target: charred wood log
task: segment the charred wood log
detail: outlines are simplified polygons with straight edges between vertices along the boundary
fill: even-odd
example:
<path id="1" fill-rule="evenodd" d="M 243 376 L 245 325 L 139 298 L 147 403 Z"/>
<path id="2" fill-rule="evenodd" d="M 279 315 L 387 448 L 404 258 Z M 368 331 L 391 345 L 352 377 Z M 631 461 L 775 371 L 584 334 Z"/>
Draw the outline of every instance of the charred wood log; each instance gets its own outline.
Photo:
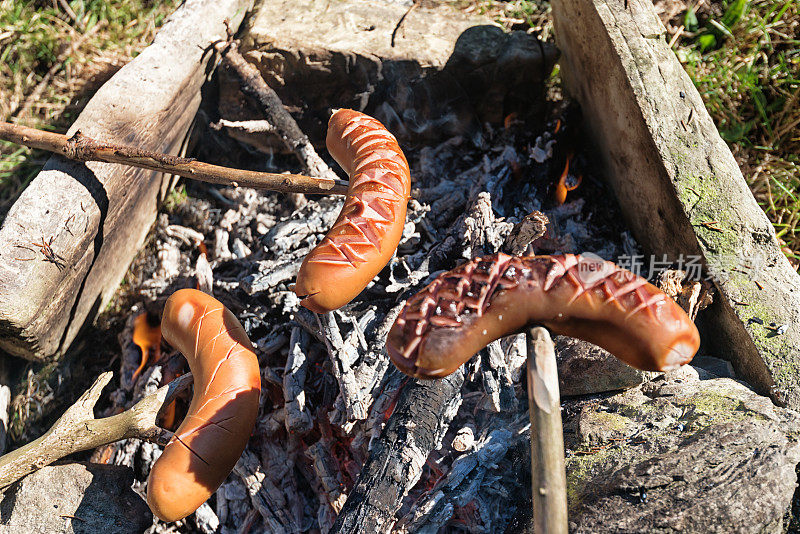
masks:
<path id="1" fill-rule="evenodd" d="M 229 39 L 226 43 L 218 43 L 216 48 L 222 55 L 223 59 L 222 64 L 233 72 L 239 80 L 242 92 L 256 101 L 264 112 L 269 123 L 274 127 L 274 131 L 291 151 L 292 150 L 311 175 L 336 181 L 337 176 L 316 152 L 308 138 L 302 131 L 287 110 L 274 90 L 267 85 L 257 68 L 245 60 L 239 52 L 237 43 Z"/>
<path id="2" fill-rule="evenodd" d="M 431 451 L 439 447 L 446 431 L 461 402 L 460 391 L 464 381 L 463 368 L 443 379 L 431 381 L 410 381 L 400 393 L 396 406 L 379 439 L 374 442 L 369 456 L 348 498 L 331 531 L 335 533 L 376 532 L 387 532 L 395 522 L 395 514 L 399 508 L 403 498 L 419 479 L 426 460 Z"/>

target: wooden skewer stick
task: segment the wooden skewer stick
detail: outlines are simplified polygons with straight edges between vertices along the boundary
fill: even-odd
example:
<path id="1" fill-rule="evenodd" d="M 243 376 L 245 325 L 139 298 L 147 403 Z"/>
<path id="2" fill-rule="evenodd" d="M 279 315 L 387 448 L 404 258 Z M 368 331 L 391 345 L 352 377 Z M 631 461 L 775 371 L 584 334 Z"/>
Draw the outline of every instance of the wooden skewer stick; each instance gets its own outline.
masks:
<path id="1" fill-rule="evenodd" d="M 543 327 L 533 327 L 527 332 L 528 362 L 528 393 L 531 428 L 531 461 L 534 533 L 539 534 L 564 534 L 568 533 L 566 487 L 563 434 L 556 360 L 553 343 L 548 331 Z"/>
<path id="2" fill-rule="evenodd" d="M 199 162 L 193 159 L 143 150 L 128 146 L 102 143 L 77 132 L 72 137 L 5 122 L 0 122 L 0 139 L 22 145 L 45 150 L 79 161 L 100 161 L 110 163 L 118 163 L 151 170 L 179 175 L 183 177 L 215 184 L 249 187 L 289 193 L 322 194 L 346 194 L 348 185 L 346 181 L 292 174 L 277 174 L 236 169 Z"/>

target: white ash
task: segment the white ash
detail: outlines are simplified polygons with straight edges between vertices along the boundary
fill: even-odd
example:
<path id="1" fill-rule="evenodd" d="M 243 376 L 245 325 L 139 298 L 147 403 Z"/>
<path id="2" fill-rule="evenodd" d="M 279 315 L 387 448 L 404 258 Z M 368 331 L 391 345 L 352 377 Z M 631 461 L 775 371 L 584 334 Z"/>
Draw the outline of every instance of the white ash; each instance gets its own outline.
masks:
<path id="1" fill-rule="evenodd" d="M 262 369 L 262 396 L 257 426 L 240 463 L 200 513 L 177 527 L 179 532 L 203 531 L 218 521 L 218 532 L 233 533 L 251 524 L 251 531 L 304 532 L 315 529 L 328 532 L 392 414 L 397 398 L 410 381 L 389 364 L 384 345 L 387 333 L 405 300 L 442 272 L 476 256 L 500 252 L 593 252 L 610 259 L 636 248 L 630 236 L 618 230 L 615 211 L 597 195 L 581 196 L 581 189 L 571 192 L 567 204 L 552 208 L 547 175 L 553 145 L 546 138 L 540 144 L 528 134 L 486 131 L 484 149 L 458 138 L 407 152 L 414 182 L 402 239 L 395 257 L 359 297 L 339 311 L 320 318 L 301 307 L 291 287 L 302 260 L 335 221 L 342 204 L 342 197 L 311 197 L 198 185 L 189 187 L 193 197 L 158 219 L 154 247 L 158 260 L 151 265 L 140 288 L 141 308 L 158 309 L 173 290 L 202 283 L 236 314 L 254 342 Z M 528 469 L 521 421 L 526 421 L 527 403 L 522 381 L 525 362 L 524 337 L 516 336 L 492 344 L 466 365 L 464 385 L 448 407 L 453 421 L 439 432 L 432 450 L 411 440 L 404 451 L 413 479 L 401 480 L 405 493 L 396 516 L 398 531 L 432 532 L 503 531 L 519 506 L 531 505 L 524 482 L 514 477 Z M 114 461 L 135 466 L 140 490 L 159 448 L 123 442 Z M 143 387 L 154 387 L 156 367 L 114 393 L 120 402 L 135 403 Z M 129 378 L 139 352 L 132 344 L 130 327 L 119 337 Z M 545 237 L 539 237 L 532 213 L 541 209 L 550 220 Z M 209 247 L 207 261 L 200 260 L 199 241 Z"/>

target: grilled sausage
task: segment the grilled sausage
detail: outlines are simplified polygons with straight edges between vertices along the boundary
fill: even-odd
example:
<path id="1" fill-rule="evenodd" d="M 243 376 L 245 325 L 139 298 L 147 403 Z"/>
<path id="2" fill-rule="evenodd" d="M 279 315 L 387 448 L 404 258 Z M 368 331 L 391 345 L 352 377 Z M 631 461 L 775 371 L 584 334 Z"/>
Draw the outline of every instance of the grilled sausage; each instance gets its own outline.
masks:
<path id="1" fill-rule="evenodd" d="M 232 313 L 213 297 L 194 289 L 183 289 L 174 293 L 166 302 L 162 322 L 162 332 L 166 341 L 185 355 L 194 378 L 194 394 L 186 417 L 151 470 L 147 486 L 147 502 L 154 514 L 165 521 L 176 521 L 195 511 L 223 482 L 243 452 L 256 421 L 261 385 L 258 361 L 244 329 Z"/>
<path id="2" fill-rule="evenodd" d="M 414 377 L 435 378 L 449 375 L 490 342 L 521 330 L 528 325 L 541 324 L 556 333 L 583 339 L 602 347 L 633 367 L 651 371 L 663 371 L 675 368 L 690 361 L 699 346 L 699 333 L 687 314 L 665 294 L 642 278 L 607 261 L 573 255 L 516 257 L 498 254 L 474 260 L 440 276 L 406 303 L 388 335 L 387 347 L 390 358 L 401 371 Z"/>
<path id="3" fill-rule="evenodd" d="M 302 299 L 301 304 L 311 310 L 320 313 L 340 308 L 357 296 L 388 262 L 398 245 L 402 234 L 410 191 L 410 171 L 405 157 L 393 135 L 377 120 L 353 110 L 342 109 L 335 112 L 329 122 L 326 142 L 329 152 L 350 177 L 348 193 L 339 217 L 322 241 L 307 255 L 300 268 L 294 290 Z"/>

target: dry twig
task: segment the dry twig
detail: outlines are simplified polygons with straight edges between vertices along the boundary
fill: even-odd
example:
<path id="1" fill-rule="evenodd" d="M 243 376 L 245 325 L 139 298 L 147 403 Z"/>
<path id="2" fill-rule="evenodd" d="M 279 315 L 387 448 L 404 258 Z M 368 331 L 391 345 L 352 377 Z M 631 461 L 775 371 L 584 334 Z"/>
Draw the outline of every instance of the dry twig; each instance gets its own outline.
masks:
<path id="1" fill-rule="evenodd" d="M 231 70 L 239 80 L 242 92 L 256 101 L 266 116 L 268 123 L 274 127 L 274 131 L 281 139 L 288 148 L 294 152 L 309 174 L 322 178 L 332 180 L 336 180 L 336 175 L 316 152 L 307 136 L 303 133 L 296 122 L 285 108 L 277 93 L 267 84 L 256 67 L 245 60 L 238 50 L 238 45 L 233 39 L 233 31 L 228 27 L 228 41 L 216 43 L 215 48 L 222 56 L 222 65 Z"/>
<path id="2" fill-rule="evenodd" d="M 265 189 L 287 193 L 332 194 L 346 195 L 348 186 L 346 181 L 291 174 L 278 174 L 229 168 L 196 161 L 197 160 L 148 151 L 128 146 L 103 143 L 77 132 L 72 137 L 0 121 L 0 139 L 23 145 L 56 153 L 77 161 L 100 161 L 110 163 L 119 163 L 155 171 L 169 173 L 200 181 L 217 184 Z"/>
<path id="3" fill-rule="evenodd" d="M 93 410 L 104 388 L 114 375 L 111 371 L 101 374 L 88 390 L 69 408 L 44 435 L 20 448 L 0 457 L 0 491 L 19 479 L 72 453 L 91 449 L 126 438 L 136 438 L 164 445 L 171 439 L 172 433 L 157 426 L 156 421 L 159 412 L 171 403 L 173 399 L 193 381 L 191 373 L 185 374 L 144 398 L 127 411 L 100 420 L 94 417 Z"/>

